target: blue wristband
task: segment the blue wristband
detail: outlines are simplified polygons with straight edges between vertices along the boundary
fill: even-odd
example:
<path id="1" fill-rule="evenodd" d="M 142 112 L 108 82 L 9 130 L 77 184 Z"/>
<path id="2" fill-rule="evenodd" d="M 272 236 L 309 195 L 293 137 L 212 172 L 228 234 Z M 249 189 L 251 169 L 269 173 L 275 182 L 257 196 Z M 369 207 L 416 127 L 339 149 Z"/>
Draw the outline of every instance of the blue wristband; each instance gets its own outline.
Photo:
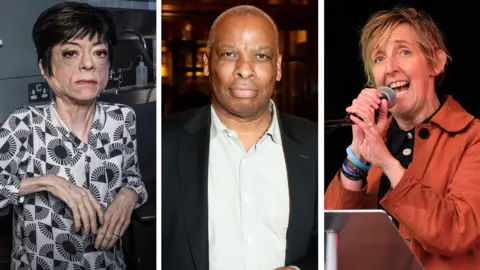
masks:
<path id="1" fill-rule="evenodd" d="M 353 153 L 349 145 L 346 150 L 348 156 L 351 161 L 357 166 L 361 169 L 365 171 L 368 171 L 372 166 L 371 164 L 367 165 L 362 163 Z"/>

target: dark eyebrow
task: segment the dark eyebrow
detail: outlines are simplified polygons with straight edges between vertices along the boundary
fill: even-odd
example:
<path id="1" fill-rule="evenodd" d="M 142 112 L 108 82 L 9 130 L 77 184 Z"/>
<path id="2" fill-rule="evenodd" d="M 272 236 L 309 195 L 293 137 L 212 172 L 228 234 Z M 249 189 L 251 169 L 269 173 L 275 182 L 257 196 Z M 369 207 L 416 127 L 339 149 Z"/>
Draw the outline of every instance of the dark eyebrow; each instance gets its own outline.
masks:
<path id="1" fill-rule="evenodd" d="M 70 41 L 67 41 L 62 44 L 63 45 L 72 45 L 76 46 L 81 47 L 81 45 L 79 43 Z M 102 45 L 106 43 L 101 41 L 97 41 L 92 45 L 95 46 Z"/>
<path id="2" fill-rule="evenodd" d="M 74 45 L 80 47 L 80 44 L 79 44 L 75 42 L 74 42 L 69 41 L 65 42 L 61 45 Z"/>
<path id="3" fill-rule="evenodd" d="M 258 48 L 257 48 L 252 51 L 256 52 L 264 52 L 273 53 L 271 46 L 263 46 Z M 217 47 L 217 50 L 234 50 L 237 48 L 233 45 L 227 44 L 222 44 Z"/>
<path id="4" fill-rule="evenodd" d="M 107 45 L 106 42 L 102 41 L 97 41 L 92 45 L 94 46 L 103 45 Z"/>

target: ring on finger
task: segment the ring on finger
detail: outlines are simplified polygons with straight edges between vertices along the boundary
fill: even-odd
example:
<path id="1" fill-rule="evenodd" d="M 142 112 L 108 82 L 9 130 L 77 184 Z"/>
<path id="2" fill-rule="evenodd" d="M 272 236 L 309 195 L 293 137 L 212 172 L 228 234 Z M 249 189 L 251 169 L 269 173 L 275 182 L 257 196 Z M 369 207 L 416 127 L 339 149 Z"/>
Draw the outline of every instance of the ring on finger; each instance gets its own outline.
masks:
<path id="1" fill-rule="evenodd" d="M 371 127 L 375 124 L 373 123 L 369 123 L 368 126 Z"/>

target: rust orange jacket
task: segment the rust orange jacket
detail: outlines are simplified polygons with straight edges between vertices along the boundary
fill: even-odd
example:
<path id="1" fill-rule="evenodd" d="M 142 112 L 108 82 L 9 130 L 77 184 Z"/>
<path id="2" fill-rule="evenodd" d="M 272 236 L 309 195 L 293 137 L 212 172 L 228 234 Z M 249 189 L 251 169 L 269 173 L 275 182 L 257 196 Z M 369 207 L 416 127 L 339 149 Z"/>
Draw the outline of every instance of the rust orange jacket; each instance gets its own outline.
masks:
<path id="1" fill-rule="evenodd" d="M 443 106 L 427 124 L 418 124 L 415 129 L 414 152 L 413 159 L 395 188 L 390 190 L 379 203 L 400 222 L 399 232 L 408 241 L 411 249 L 425 268 L 438 270 L 447 269 L 480 269 L 480 121 L 463 109 L 461 105 L 449 95 Z M 325 209 L 377 209 L 379 184 L 383 171 L 374 165 L 369 171 L 366 188 L 361 191 L 353 191 L 343 188 L 339 177 L 340 169 L 329 185 L 325 195 Z M 392 120 L 391 115 L 386 126 L 389 127 Z M 382 134 L 385 141 L 388 130 Z"/>

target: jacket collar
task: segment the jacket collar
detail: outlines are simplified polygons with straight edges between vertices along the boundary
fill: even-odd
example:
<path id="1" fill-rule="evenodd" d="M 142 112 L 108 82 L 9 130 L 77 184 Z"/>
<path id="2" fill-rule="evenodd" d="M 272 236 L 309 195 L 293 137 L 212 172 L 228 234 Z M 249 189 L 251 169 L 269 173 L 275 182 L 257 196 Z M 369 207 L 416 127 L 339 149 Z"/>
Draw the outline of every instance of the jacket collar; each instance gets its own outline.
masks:
<path id="1" fill-rule="evenodd" d="M 448 132 L 453 133 L 459 132 L 466 128 L 474 118 L 474 116 L 466 111 L 451 95 L 447 95 L 444 105 L 440 108 L 438 112 L 434 115 L 430 121 L 430 123 L 433 123 L 442 129 Z M 387 121 L 386 128 L 383 133 L 383 138 L 387 140 L 387 135 L 391 125 L 393 119 L 393 115 L 390 115 Z M 416 127 L 426 125 L 421 123 L 416 125 Z"/>

